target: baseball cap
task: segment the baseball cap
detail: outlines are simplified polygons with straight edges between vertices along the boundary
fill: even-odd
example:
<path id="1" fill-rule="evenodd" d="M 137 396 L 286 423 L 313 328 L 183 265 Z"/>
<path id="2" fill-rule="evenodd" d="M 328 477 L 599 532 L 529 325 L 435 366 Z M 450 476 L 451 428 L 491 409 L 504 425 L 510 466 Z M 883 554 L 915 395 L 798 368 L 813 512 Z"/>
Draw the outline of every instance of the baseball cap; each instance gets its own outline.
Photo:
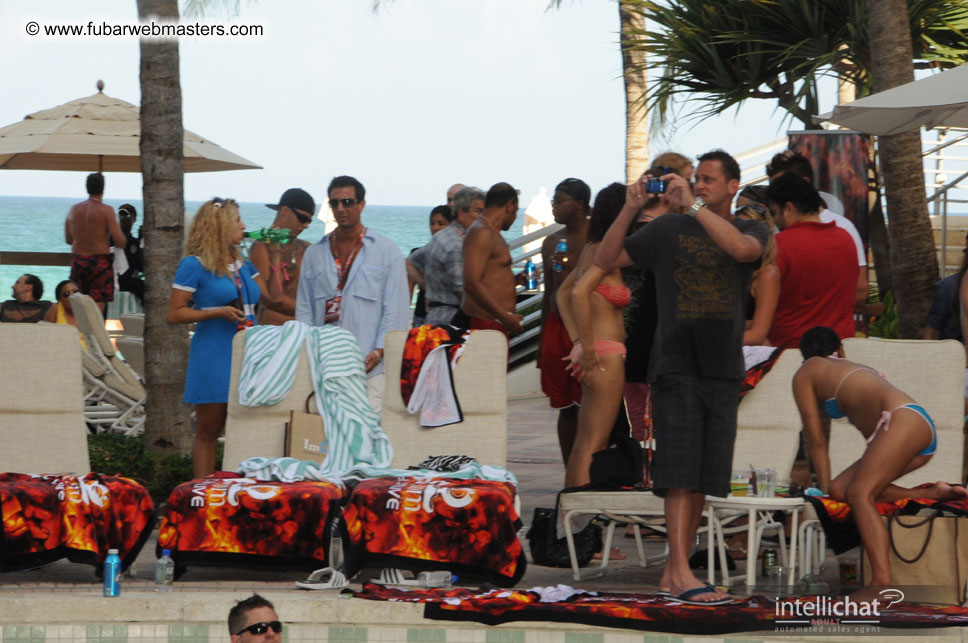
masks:
<path id="1" fill-rule="evenodd" d="M 293 210 L 297 210 L 308 213 L 312 216 L 316 214 L 316 206 L 314 201 L 308 192 L 300 188 L 290 188 L 283 193 L 279 200 L 278 204 L 266 204 L 266 207 L 278 211 L 281 207 L 286 206 Z"/>
<path id="2" fill-rule="evenodd" d="M 582 180 L 575 178 L 567 178 L 556 186 L 555 191 L 560 191 L 564 192 L 573 198 L 581 202 L 587 207 L 589 206 L 591 197 L 591 191 L 589 186 Z"/>

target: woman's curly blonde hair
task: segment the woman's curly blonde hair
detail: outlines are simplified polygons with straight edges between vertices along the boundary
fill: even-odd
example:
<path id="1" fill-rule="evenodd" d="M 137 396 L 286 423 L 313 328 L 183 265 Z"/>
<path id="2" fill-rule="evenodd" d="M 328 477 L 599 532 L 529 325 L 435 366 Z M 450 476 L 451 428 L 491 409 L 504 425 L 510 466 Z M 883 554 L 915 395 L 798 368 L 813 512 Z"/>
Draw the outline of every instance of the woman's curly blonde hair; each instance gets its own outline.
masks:
<path id="1" fill-rule="evenodd" d="M 232 236 L 238 224 L 239 212 L 237 204 L 234 200 L 211 199 L 201 206 L 192 220 L 185 246 L 185 255 L 196 255 L 204 268 L 218 275 L 228 276 L 228 266 L 241 257 L 241 253 L 237 246 L 232 243 Z"/>

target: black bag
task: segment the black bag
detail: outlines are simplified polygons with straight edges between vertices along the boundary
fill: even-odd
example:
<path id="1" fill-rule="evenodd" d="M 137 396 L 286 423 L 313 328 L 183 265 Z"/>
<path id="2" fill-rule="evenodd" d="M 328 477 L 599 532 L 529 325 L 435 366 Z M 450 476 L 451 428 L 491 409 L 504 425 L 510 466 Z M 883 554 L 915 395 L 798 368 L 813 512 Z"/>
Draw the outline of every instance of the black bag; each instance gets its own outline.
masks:
<path id="1" fill-rule="evenodd" d="M 617 438 L 614 445 L 592 454 L 592 460 L 589 470 L 591 486 L 615 487 L 630 487 L 641 485 L 643 481 L 643 452 L 641 444 L 629 435 Z"/>
<path id="2" fill-rule="evenodd" d="M 566 537 L 557 538 L 557 509 L 535 507 L 531 526 L 526 535 L 534 564 L 542 566 L 567 568 L 571 566 Z M 593 519 L 583 530 L 573 535 L 578 566 L 585 566 L 590 562 L 594 554 L 602 549 L 602 529 Z"/>

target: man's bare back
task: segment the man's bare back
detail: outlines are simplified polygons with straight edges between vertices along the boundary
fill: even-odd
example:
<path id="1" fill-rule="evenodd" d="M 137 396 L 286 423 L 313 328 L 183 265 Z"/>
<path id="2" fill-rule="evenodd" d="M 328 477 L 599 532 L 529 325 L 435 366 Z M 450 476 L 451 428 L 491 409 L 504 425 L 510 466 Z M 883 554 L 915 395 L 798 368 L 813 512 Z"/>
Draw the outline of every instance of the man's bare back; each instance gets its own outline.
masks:
<path id="1" fill-rule="evenodd" d="M 121 230 L 113 209 L 96 198 L 92 198 L 71 207 L 65 222 L 65 242 L 71 245 L 72 253 L 76 255 L 107 255 L 110 251 L 110 237 L 116 246 L 123 247 L 127 238 Z"/>

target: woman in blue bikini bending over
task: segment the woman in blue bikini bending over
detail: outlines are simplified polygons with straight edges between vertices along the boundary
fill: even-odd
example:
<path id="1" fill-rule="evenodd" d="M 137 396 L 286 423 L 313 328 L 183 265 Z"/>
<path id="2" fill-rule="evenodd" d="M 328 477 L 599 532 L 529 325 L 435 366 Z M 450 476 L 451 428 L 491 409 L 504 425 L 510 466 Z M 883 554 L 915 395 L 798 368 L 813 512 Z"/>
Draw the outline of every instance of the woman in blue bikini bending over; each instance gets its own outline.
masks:
<path id="1" fill-rule="evenodd" d="M 817 326 L 807 331 L 800 340 L 800 349 L 805 361 L 793 378 L 793 392 L 802 420 L 810 457 L 822 491 L 834 499 L 849 504 L 872 566 L 871 586 L 890 585 L 889 536 L 874 502 L 889 502 L 912 497 L 946 500 L 968 496 L 964 487 L 943 482 L 915 491 L 892 484 L 895 479 L 926 464 L 937 449 L 937 437 L 934 424 L 928 413 L 907 394 L 893 386 L 873 368 L 845 359 L 841 340 L 831 328 Z M 822 429 L 823 416 L 835 419 L 846 417 L 867 439 L 868 447 L 861 458 L 832 480 L 827 440 Z"/>

